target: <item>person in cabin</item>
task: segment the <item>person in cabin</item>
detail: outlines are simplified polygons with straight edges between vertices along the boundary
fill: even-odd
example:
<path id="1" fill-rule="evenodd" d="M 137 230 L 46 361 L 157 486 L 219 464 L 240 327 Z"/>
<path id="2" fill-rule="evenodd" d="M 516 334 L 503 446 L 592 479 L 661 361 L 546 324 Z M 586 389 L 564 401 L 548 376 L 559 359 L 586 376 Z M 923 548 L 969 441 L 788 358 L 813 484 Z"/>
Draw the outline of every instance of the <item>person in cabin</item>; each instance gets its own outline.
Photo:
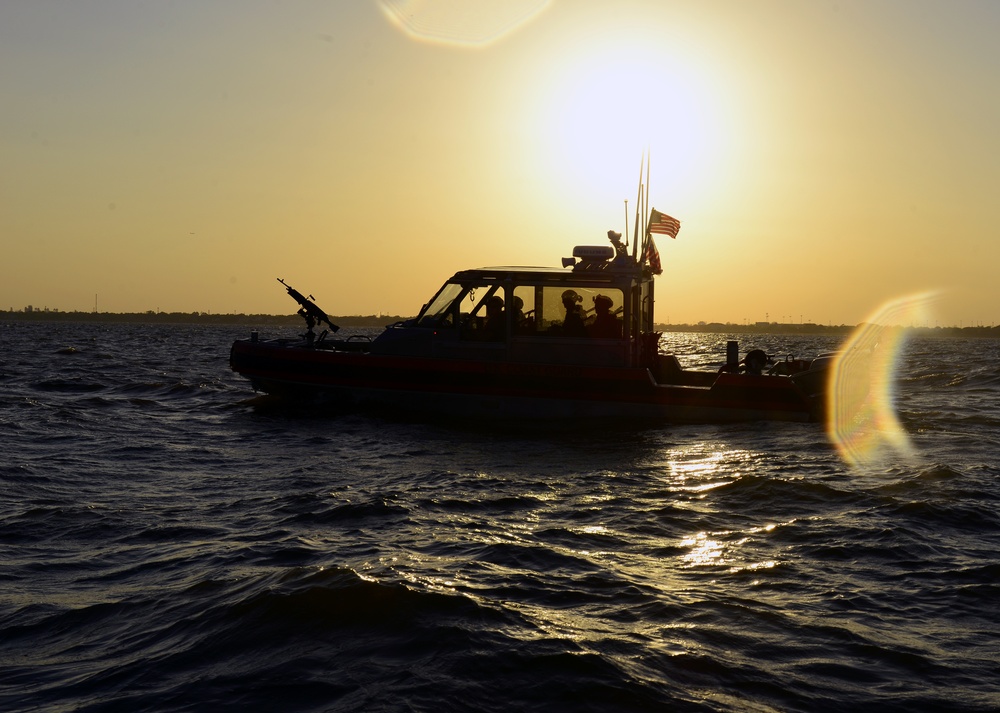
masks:
<path id="1" fill-rule="evenodd" d="M 514 296 L 512 301 L 513 307 L 513 318 L 515 325 L 517 325 L 524 321 L 525 317 L 523 310 L 524 300 L 518 296 Z"/>
<path id="2" fill-rule="evenodd" d="M 594 305 L 595 315 L 592 322 L 588 326 L 588 332 L 591 337 L 609 339 L 622 337 L 622 321 L 614 314 L 610 312 L 613 305 L 613 300 L 605 295 L 600 294 L 594 297 Z"/>
<path id="3" fill-rule="evenodd" d="M 519 296 L 515 295 L 512 299 L 512 322 L 514 331 L 521 333 L 531 331 L 533 326 L 530 318 L 526 316 L 523 310 L 524 304 L 524 300 Z"/>
<path id="4" fill-rule="evenodd" d="M 581 304 L 582 298 L 577 292 L 571 289 L 567 289 L 562 294 L 562 301 L 563 305 L 566 310 L 566 315 L 564 319 L 562 332 L 564 336 L 576 337 L 587 336 L 588 334 L 584 319 L 584 315 Z"/>
<path id="5" fill-rule="evenodd" d="M 505 336 L 506 328 L 504 306 L 504 300 L 498 295 L 493 295 L 487 299 L 486 306 L 486 318 L 484 323 L 483 338 L 490 341 L 502 341 Z"/>

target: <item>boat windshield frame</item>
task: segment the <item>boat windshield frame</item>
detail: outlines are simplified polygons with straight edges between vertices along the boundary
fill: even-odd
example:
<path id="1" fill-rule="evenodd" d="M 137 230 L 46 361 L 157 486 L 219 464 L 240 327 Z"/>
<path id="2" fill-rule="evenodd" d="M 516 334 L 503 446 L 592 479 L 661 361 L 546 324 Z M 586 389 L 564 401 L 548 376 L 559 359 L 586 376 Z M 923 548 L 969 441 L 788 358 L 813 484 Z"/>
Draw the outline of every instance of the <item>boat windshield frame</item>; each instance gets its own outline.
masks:
<path id="1" fill-rule="evenodd" d="M 461 303 L 468 291 L 468 287 L 460 283 L 448 280 L 421 311 L 415 321 L 417 326 L 434 328 L 454 323 L 454 306 Z"/>

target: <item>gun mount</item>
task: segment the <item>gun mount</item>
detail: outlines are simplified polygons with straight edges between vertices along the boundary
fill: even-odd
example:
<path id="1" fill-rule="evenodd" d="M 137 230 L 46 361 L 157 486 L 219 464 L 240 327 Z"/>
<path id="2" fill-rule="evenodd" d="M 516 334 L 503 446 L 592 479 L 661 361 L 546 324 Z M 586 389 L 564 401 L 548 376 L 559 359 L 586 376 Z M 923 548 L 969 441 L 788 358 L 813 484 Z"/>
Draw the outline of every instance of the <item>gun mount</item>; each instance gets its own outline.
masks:
<path id="1" fill-rule="evenodd" d="M 288 284 L 281 278 L 277 278 L 280 283 L 285 286 L 287 293 L 301 306 L 297 313 L 305 319 L 307 326 L 306 340 L 311 344 L 314 340 L 315 336 L 313 329 L 315 325 L 324 323 L 329 326 L 330 331 L 335 332 L 339 330 L 339 326 L 335 325 L 321 308 L 317 306 L 313 300 L 311 294 L 308 298 Z"/>

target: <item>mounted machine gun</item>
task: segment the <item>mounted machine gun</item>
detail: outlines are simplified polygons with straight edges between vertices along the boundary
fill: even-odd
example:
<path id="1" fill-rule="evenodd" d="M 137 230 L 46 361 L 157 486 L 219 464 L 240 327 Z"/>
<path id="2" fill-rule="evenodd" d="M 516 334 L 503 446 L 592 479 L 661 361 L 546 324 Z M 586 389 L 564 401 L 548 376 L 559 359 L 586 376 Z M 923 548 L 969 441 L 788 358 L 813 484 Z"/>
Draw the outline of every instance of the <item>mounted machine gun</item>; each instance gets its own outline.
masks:
<path id="1" fill-rule="evenodd" d="M 339 326 L 332 323 L 327 314 L 312 301 L 312 294 L 307 298 L 288 284 L 282 278 L 277 278 L 280 283 L 285 286 L 287 293 L 301 306 L 297 313 L 305 319 L 307 327 L 306 339 L 311 345 L 316 337 L 312 329 L 317 323 L 321 324 L 324 323 L 329 326 L 330 331 L 335 332 L 339 330 Z M 325 331 L 321 338 L 325 335 Z"/>

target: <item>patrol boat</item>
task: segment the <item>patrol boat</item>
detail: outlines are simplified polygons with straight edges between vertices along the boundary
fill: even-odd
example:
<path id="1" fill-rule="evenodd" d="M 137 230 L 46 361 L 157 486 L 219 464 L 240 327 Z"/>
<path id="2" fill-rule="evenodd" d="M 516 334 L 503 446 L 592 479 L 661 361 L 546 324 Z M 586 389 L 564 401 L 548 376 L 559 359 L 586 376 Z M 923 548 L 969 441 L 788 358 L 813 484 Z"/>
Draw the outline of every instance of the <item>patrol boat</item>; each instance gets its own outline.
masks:
<path id="1" fill-rule="evenodd" d="M 526 267 L 489 267 L 459 271 L 446 281 L 415 318 L 392 324 L 375 337 L 333 338 L 338 328 L 314 301 L 285 284 L 288 293 L 298 302 L 308 330 L 299 337 L 261 340 L 256 333 L 231 345 L 230 368 L 248 379 L 254 389 L 285 400 L 472 419 L 541 420 L 633 419 L 666 422 L 806 421 L 822 419 L 828 357 L 774 360 L 761 350 L 750 350 L 741 360 L 736 342 L 729 342 L 724 366 L 717 370 L 686 370 L 675 355 L 659 349 L 660 335 L 654 328 L 654 277 L 662 272 L 651 233 L 676 235 L 680 222 L 653 209 L 640 249 L 638 228 L 631 255 L 619 232 L 608 231 L 609 245 L 576 247 L 560 268 Z"/>

